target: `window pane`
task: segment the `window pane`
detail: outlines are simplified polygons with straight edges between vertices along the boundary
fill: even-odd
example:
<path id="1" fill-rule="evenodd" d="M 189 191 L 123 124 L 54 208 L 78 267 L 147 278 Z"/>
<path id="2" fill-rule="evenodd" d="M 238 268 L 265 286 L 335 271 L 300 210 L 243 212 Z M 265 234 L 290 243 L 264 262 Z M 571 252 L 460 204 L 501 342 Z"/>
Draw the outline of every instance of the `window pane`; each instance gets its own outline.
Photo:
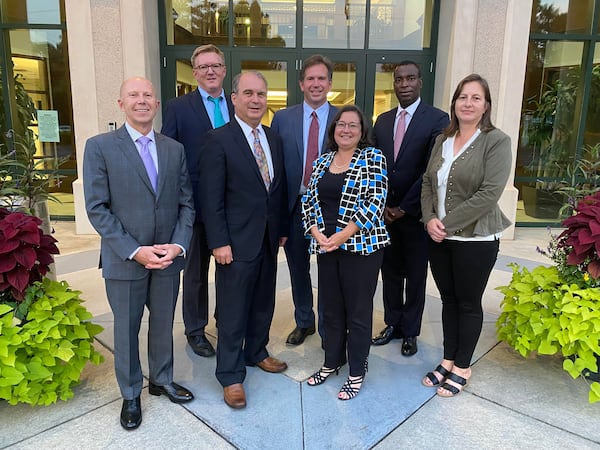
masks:
<path id="1" fill-rule="evenodd" d="M 584 144 L 589 145 L 595 145 L 600 143 L 600 43 L 595 45 L 592 73 L 591 89 L 588 98 L 588 105 L 584 138 Z"/>
<path id="2" fill-rule="evenodd" d="M 64 23 L 64 9 L 64 0 L 2 0 L 2 13 L 4 22 L 38 24 L 59 24 Z"/>
<path id="3" fill-rule="evenodd" d="M 295 47 L 296 21 L 296 1 L 269 2 L 268 9 L 264 3 L 254 0 L 250 3 L 246 0 L 241 0 L 234 4 L 235 20 L 234 25 L 234 45 L 241 46 L 284 47 Z"/>
<path id="4" fill-rule="evenodd" d="M 591 29 L 591 24 L 593 16 L 594 0 L 579 0 L 575 1 L 563 0 L 534 0 L 533 4 L 531 22 L 531 33 L 582 33 L 589 34 Z"/>
<path id="5" fill-rule="evenodd" d="M 317 0 L 305 0 L 303 10 L 303 48 L 331 48 L 364 49 L 364 43 L 366 8 L 366 0 L 333 0 L 325 2 Z"/>
<path id="6" fill-rule="evenodd" d="M 356 63 L 351 61 L 346 62 L 334 61 L 334 69 L 332 77 L 332 88 L 328 95 L 328 99 L 334 106 L 341 107 L 350 104 L 355 104 L 356 98 Z"/>
<path id="7" fill-rule="evenodd" d="M 430 47 L 431 27 L 433 12 L 433 0 L 406 0 L 402 1 L 392 0 L 375 0 L 371 1 L 370 22 L 369 48 L 374 49 L 417 50 Z"/>
<path id="8" fill-rule="evenodd" d="M 168 45 L 196 45 L 213 44 L 219 46 L 228 46 L 228 0 L 213 1 L 165 0 L 166 12 L 166 32 Z"/>

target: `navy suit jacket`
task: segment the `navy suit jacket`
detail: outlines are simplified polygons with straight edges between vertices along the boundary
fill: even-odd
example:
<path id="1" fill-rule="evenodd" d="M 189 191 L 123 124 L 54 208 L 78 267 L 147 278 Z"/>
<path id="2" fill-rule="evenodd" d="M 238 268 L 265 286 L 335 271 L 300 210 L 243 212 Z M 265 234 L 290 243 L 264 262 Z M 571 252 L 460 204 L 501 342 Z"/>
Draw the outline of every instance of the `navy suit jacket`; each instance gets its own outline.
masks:
<path id="1" fill-rule="evenodd" d="M 373 136 L 376 147 L 382 150 L 387 162 L 388 178 L 388 195 L 386 205 L 392 207 L 399 207 L 408 214 L 420 218 L 421 214 L 420 198 L 421 194 L 422 176 L 426 168 L 435 139 L 449 123 L 448 114 L 443 111 L 421 101 L 410 121 L 402 142 L 397 159 L 394 162 L 394 124 L 397 108 L 393 109 L 381 114 L 377 119 L 373 129 Z"/>
<path id="2" fill-rule="evenodd" d="M 271 125 L 271 129 L 277 133 L 281 138 L 283 143 L 283 151 L 287 181 L 288 201 L 289 213 L 293 211 L 295 204 L 299 199 L 300 188 L 304 172 L 304 167 L 303 163 L 304 157 L 303 128 L 303 103 L 277 111 L 274 116 Z M 327 123 L 328 128 L 338 110 L 335 106 L 329 104 L 329 110 Z M 321 147 L 321 152 L 326 153 L 327 134 L 326 130 Z"/>
<path id="3" fill-rule="evenodd" d="M 187 170 L 184 150 L 181 144 L 159 133 L 155 133 L 158 162 L 158 180 L 157 193 L 153 190 L 143 162 L 126 128 L 123 126 L 117 130 L 90 138 L 86 143 L 83 164 L 85 201 L 89 220 L 101 237 L 101 265 L 104 278 L 123 280 L 142 279 L 148 272 L 139 262 L 127 259 L 138 247 L 164 243 L 178 244 L 187 250 L 191 239 L 194 214 L 191 187 Z M 175 275 L 184 267 L 184 257 L 179 257 L 166 269 L 153 271 L 158 275 Z"/>
<path id="4" fill-rule="evenodd" d="M 163 116 L 163 122 L 161 133 L 174 139 L 184 145 L 188 168 L 194 194 L 194 204 L 196 212 L 196 222 L 202 222 L 201 204 L 199 200 L 199 153 L 204 141 L 206 132 L 213 129 L 209 116 L 199 91 L 195 89 L 194 91 L 182 96 L 171 99 L 166 104 Z M 234 118 L 234 109 L 229 96 L 225 95 L 230 118 Z"/>
<path id="5" fill-rule="evenodd" d="M 249 261 L 256 258 L 263 247 L 265 236 L 268 236 L 268 243 L 273 255 L 277 253 L 280 238 L 288 235 L 287 191 L 280 137 L 267 127 L 263 126 L 270 148 L 274 172 L 269 191 L 265 186 L 253 153 L 239 124 L 232 115 L 232 120 L 227 124 L 219 128 L 208 132 L 200 153 L 199 167 L 200 183 L 200 197 L 203 207 L 208 246 L 210 250 L 231 244 L 234 261 Z"/>

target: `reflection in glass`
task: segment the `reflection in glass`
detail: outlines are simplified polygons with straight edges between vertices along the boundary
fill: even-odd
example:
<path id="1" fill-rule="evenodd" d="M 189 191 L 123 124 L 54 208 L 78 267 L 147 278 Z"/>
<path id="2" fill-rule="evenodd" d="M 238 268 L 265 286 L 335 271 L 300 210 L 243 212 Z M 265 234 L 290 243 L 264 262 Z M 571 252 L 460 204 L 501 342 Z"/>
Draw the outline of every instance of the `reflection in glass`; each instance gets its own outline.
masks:
<path id="1" fill-rule="evenodd" d="M 593 16 L 594 0 L 533 0 L 531 20 L 531 33 L 590 33 Z"/>
<path id="2" fill-rule="evenodd" d="M 328 99 L 334 106 L 341 107 L 350 104 L 355 104 L 356 96 L 356 64 L 353 62 L 342 62 L 336 61 L 334 64 L 334 68 L 332 78 L 332 88 L 328 95 Z"/>
<path id="3" fill-rule="evenodd" d="M 588 96 L 588 104 L 585 131 L 583 142 L 587 145 L 595 145 L 600 143 L 600 44 L 596 43 L 594 50 L 594 54 L 592 72 L 592 76 L 590 92 Z"/>
<path id="4" fill-rule="evenodd" d="M 268 87 L 267 102 L 267 111 L 262 120 L 263 125 L 268 125 L 271 123 L 274 113 L 287 106 L 287 61 L 264 61 L 246 60 L 241 62 L 241 72 L 253 70 L 261 72 L 266 78 Z"/>
<path id="5" fill-rule="evenodd" d="M 395 107 L 399 104 L 393 88 L 394 76 L 394 69 L 397 63 L 377 63 L 375 73 L 375 87 L 373 105 L 373 115 L 372 120 L 374 124 L 379 115 Z"/>
<path id="6" fill-rule="evenodd" d="M 61 17 L 65 17 L 64 10 L 64 0 L 2 0 L 1 5 L 3 18 L 3 22 L 34 24 L 61 24 Z"/>
<path id="7" fill-rule="evenodd" d="M 366 6 L 366 0 L 333 0 L 329 1 L 315 0 L 305 0 L 303 4 L 303 48 L 331 48 L 364 49 Z"/>
<path id="8" fill-rule="evenodd" d="M 165 0 L 167 40 L 167 45 L 196 45 L 213 44 L 219 46 L 228 46 L 229 1 L 225 0 L 216 1 L 200 0 Z"/>
<path id="9" fill-rule="evenodd" d="M 280 47 L 295 47 L 296 1 L 267 2 L 254 0 L 250 3 L 246 0 L 239 0 L 234 6 L 234 45 L 239 46 Z"/>
<path id="10" fill-rule="evenodd" d="M 419 1 L 409 0 L 372 0 L 370 10 L 369 49 L 419 50 L 430 47 L 431 33 L 431 27 L 433 12 L 433 0 L 423 0 Z"/>

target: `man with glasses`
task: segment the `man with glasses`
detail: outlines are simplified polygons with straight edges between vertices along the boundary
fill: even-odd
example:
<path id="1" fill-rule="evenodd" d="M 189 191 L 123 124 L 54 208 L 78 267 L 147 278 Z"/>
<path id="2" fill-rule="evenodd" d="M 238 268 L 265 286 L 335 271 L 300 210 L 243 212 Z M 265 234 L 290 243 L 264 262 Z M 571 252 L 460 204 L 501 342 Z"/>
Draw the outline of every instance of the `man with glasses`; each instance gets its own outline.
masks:
<path id="1" fill-rule="evenodd" d="M 327 101 L 327 96 L 332 86 L 333 64 L 329 59 L 320 55 L 313 55 L 303 62 L 299 84 L 304 96 L 304 102 L 276 112 L 271 125 L 272 129 L 281 136 L 283 142 L 290 218 L 290 229 L 287 242 L 284 248 L 291 279 L 292 295 L 295 308 L 295 317 L 296 327 L 288 336 L 286 343 L 290 345 L 301 345 L 307 336 L 315 333 L 315 318 L 313 310 L 313 294 L 310 273 L 310 255 L 308 251 L 309 241 L 305 237 L 301 215 L 301 199 L 306 190 L 312 171 L 312 164 L 325 149 L 327 129 L 338 109 Z M 322 315 L 318 306 L 320 325 L 322 322 Z M 319 332 L 323 338 L 322 328 L 319 324 Z"/>
<path id="2" fill-rule="evenodd" d="M 210 259 L 210 253 L 206 241 L 206 234 L 199 196 L 199 153 L 205 139 L 205 132 L 228 123 L 233 114 L 233 106 L 229 97 L 225 95 L 222 84 L 227 73 L 223 54 L 216 46 L 209 44 L 196 48 L 191 57 L 194 76 L 198 84 L 198 88 L 192 92 L 169 101 L 165 108 L 161 133 L 173 138 L 183 144 L 185 149 L 188 169 L 193 189 L 196 214 L 193 232 L 183 277 L 183 317 L 188 344 L 196 354 L 205 357 L 214 356 L 215 350 L 205 335 L 205 328 L 208 322 L 208 274 Z"/>

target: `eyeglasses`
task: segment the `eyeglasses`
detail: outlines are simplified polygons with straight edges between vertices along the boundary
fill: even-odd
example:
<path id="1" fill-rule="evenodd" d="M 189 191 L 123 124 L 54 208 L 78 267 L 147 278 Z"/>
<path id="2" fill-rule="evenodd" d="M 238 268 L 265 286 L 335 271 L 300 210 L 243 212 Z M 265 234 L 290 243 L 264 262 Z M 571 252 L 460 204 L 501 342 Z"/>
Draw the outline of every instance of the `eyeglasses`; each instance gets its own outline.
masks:
<path id="1" fill-rule="evenodd" d="M 337 121 L 335 125 L 336 127 L 337 128 L 344 129 L 347 127 L 351 129 L 352 130 L 359 130 L 361 127 L 360 123 L 352 122 L 348 123 L 340 121 Z"/>
<path id="2" fill-rule="evenodd" d="M 220 71 L 224 66 L 225 65 L 220 63 L 216 63 L 214 64 L 205 64 L 196 66 L 194 69 L 197 70 L 202 73 L 207 73 L 210 67 L 214 72 Z"/>

